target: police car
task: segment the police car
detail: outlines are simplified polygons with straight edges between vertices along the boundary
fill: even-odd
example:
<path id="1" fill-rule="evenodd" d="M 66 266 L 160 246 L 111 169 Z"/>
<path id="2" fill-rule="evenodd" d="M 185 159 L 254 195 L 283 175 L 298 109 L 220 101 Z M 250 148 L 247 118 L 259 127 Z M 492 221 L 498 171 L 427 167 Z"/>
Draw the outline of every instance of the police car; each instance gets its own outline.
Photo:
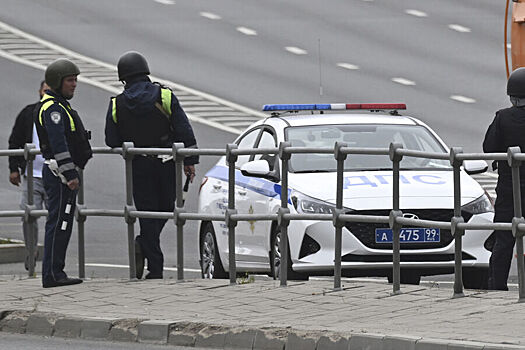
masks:
<path id="1" fill-rule="evenodd" d="M 265 105 L 263 110 L 271 112 L 270 116 L 253 124 L 235 141 L 239 149 L 276 147 L 284 140 L 298 147 L 333 147 L 336 141 L 347 143 L 348 147 L 373 148 L 388 148 L 391 142 L 401 143 L 405 149 L 448 153 L 449 149 L 436 133 L 420 120 L 409 116 L 402 116 L 396 111 L 407 108 L 404 104 L 320 104 L 314 105 Z M 400 163 L 400 206 L 404 216 L 424 220 L 449 221 L 453 215 L 453 170 L 448 160 L 435 160 L 405 156 Z M 392 207 L 392 163 L 387 155 L 349 155 L 345 162 L 343 204 L 347 214 L 377 215 L 388 216 Z M 293 154 L 289 163 L 289 207 L 292 213 L 331 213 L 335 206 L 336 194 L 336 162 L 333 154 Z M 384 276 L 392 279 L 392 233 L 387 224 L 351 222 L 343 228 L 342 251 L 342 276 Z M 401 283 L 418 284 L 421 276 L 452 273 L 454 264 L 454 240 L 449 229 L 408 227 L 401 230 Z M 333 275 L 335 230 L 331 221 L 291 220 L 288 231 L 289 247 L 288 279 L 303 279 L 313 275 Z M 280 160 L 275 156 L 254 155 L 239 157 L 236 165 L 235 206 L 239 213 L 275 213 L 280 205 Z M 281 236 L 276 222 L 264 221 L 241 221 L 236 228 L 236 260 L 238 272 L 267 273 L 277 278 L 281 261 L 279 245 Z M 203 278 L 228 278 L 228 229 L 224 222 L 201 221 L 200 226 L 200 260 Z M 492 199 L 470 175 L 488 170 L 485 161 L 465 161 L 461 173 L 461 193 L 462 215 L 466 222 L 491 223 L 493 218 Z M 484 230 L 466 231 L 463 240 L 464 285 L 468 288 L 483 288 L 486 282 L 490 252 L 484 248 L 484 243 L 492 231 Z M 228 204 L 228 167 L 224 156 L 204 177 L 199 196 L 199 213 L 224 214 Z M 347 110 L 342 114 L 334 114 L 339 110 Z"/>

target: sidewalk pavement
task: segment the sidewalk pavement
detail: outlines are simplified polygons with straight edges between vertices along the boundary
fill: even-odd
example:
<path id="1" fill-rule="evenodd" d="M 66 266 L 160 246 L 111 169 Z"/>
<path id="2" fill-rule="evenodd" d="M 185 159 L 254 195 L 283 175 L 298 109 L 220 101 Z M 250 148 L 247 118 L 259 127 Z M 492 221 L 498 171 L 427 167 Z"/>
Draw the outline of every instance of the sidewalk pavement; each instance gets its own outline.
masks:
<path id="1" fill-rule="evenodd" d="M 402 285 L 402 295 L 391 295 L 392 285 L 385 283 L 346 280 L 341 291 L 333 291 L 331 281 L 289 282 L 288 287 L 279 287 L 279 281 L 258 281 L 230 286 L 227 280 L 190 280 L 182 282 L 167 280 L 130 281 L 110 279 L 89 280 L 79 285 L 46 289 L 41 288 L 41 279 L 8 280 L 0 278 L 0 330 L 5 332 L 24 333 L 116 341 L 133 341 L 225 349 L 320 349 L 368 350 L 409 349 L 419 350 L 432 349 L 444 350 L 469 349 L 525 349 L 525 303 L 517 303 L 518 292 L 492 292 L 467 290 L 463 298 L 452 299 L 452 289 L 433 286 Z"/>

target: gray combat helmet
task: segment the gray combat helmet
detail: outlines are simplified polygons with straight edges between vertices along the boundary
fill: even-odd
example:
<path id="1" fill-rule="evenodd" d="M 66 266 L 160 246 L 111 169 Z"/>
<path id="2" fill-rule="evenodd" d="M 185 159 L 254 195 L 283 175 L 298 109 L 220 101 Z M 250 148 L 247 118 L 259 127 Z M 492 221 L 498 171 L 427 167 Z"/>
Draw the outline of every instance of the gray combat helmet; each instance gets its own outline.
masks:
<path id="1" fill-rule="evenodd" d="M 525 67 L 520 67 L 513 71 L 510 76 L 507 83 L 507 95 L 512 97 L 516 97 L 525 98 Z"/>
<path id="2" fill-rule="evenodd" d="M 78 67 L 73 62 L 69 60 L 64 58 L 60 58 L 52 62 L 47 68 L 45 72 L 45 81 L 50 88 L 56 91 L 60 89 L 62 82 L 63 78 L 74 75 L 79 75 L 80 71 Z"/>

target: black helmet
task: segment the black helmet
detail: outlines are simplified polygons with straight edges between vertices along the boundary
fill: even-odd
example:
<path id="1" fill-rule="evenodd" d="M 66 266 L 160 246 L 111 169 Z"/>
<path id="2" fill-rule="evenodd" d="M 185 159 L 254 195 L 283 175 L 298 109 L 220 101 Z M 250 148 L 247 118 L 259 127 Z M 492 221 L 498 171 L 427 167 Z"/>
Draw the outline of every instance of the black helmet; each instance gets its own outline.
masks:
<path id="1" fill-rule="evenodd" d="M 515 97 L 525 97 L 525 67 L 520 67 L 513 71 L 510 76 L 507 83 L 507 95 Z"/>
<path id="2" fill-rule="evenodd" d="M 64 58 L 60 58 L 52 62 L 47 68 L 45 72 L 45 81 L 50 88 L 54 90 L 58 90 L 62 83 L 62 79 L 68 76 L 76 75 L 80 74 L 79 68 L 73 62 L 69 60 Z"/>
<path id="3" fill-rule="evenodd" d="M 132 76 L 140 74 L 149 75 L 150 73 L 147 61 L 146 60 L 143 55 L 138 52 L 134 51 L 129 51 L 124 54 L 120 57 L 117 65 L 118 71 L 118 76 L 120 81 L 123 81 Z"/>

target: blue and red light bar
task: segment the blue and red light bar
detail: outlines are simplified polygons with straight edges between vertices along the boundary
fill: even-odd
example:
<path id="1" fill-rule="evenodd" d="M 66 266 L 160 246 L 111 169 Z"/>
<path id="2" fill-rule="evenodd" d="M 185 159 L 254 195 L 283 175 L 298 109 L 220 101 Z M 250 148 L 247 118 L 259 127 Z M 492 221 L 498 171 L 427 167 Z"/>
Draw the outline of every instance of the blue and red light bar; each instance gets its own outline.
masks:
<path id="1" fill-rule="evenodd" d="M 400 103 L 375 103 L 353 104 L 336 103 L 334 104 L 271 104 L 263 106 L 263 111 L 289 111 L 312 110 L 406 110 L 406 104 Z"/>

